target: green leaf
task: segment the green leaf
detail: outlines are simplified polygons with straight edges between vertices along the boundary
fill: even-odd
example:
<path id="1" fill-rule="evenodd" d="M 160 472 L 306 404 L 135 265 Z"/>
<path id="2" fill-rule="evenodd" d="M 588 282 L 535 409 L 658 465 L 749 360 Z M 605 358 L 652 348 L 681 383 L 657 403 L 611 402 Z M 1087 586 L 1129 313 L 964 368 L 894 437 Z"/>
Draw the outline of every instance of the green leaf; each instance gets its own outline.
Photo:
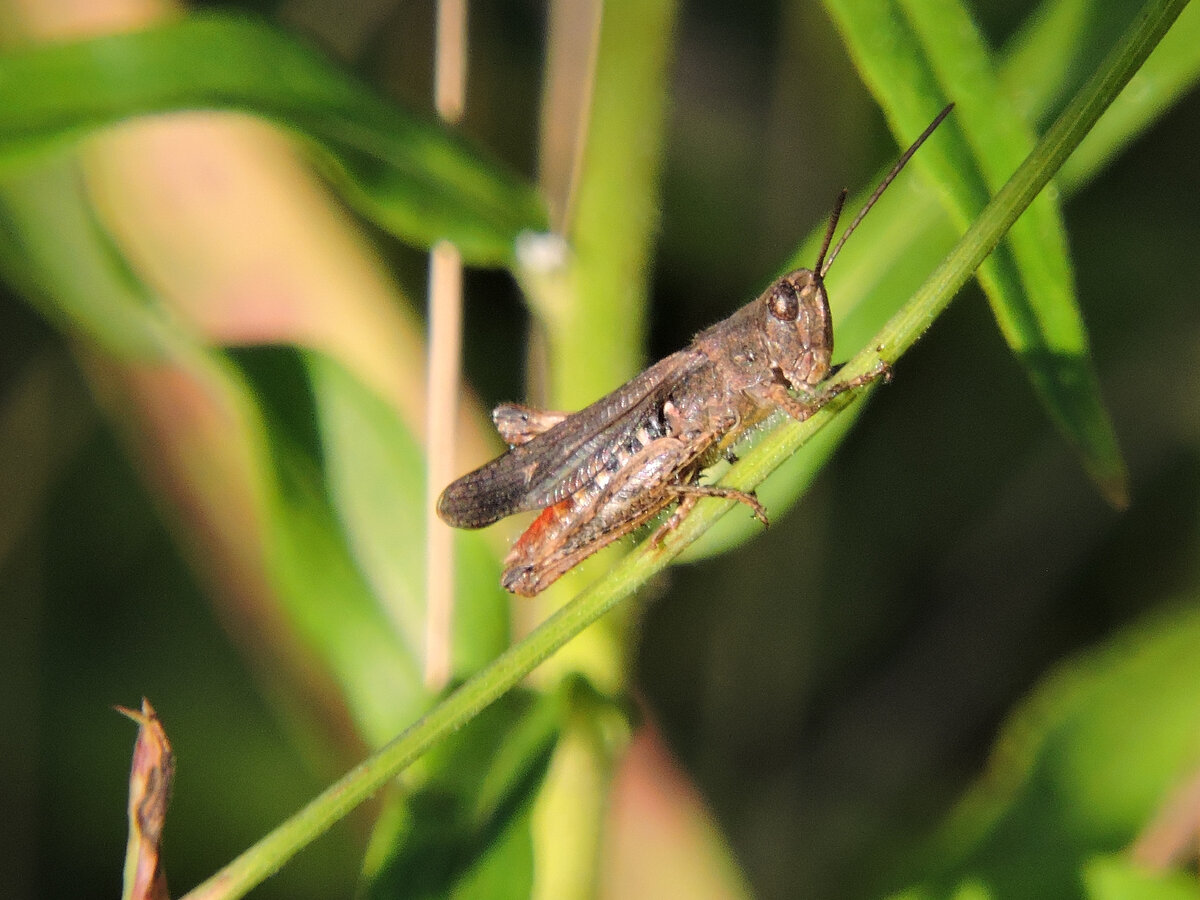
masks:
<path id="1" fill-rule="evenodd" d="M 404 240 L 426 248 L 442 238 L 455 241 L 468 263 L 495 264 L 510 261 L 518 232 L 545 227 L 539 202 L 531 189 L 437 124 L 421 120 L 390 103 L 296 38 L 250 18 L 205 15 L 185 18 L 142 31 L 19 50 L 0 55 L 0 82 L 5 88 L 5 102 L 0 105 L 0 167 L 11 169 L 55 146 L 78 139 L 97 128 L 135 116 L 181 109 L 233 109 L 264 116 L 310 139 L 319 160 L 350 201 L 365 214 Z"/>
<path id="2" fill-rule="evenodd" d="M 845 378 L 866 375 L 881 358 L 894 363 L 924 333 L 982 261 L 991 253 L 1008 229 L 1042 189 L 1156 45 L 1187 0 L 1157 0 L 1148 5 L 1129 32 L 1089 80 L 947 256 L 909 300 L 844 368 Z M 844 410 L 846 403 L 836 401 L 803 423 L 787 422 L 763 437 L 720 483 L 738 490 L 755 490 L 769 472 L 773 471 Z M 729 501 L 709 501 L 677 529 L 678 543 L 664 541 L 674 547 L 686 547 L 731 505 Z M 655 572 L 660 564 L 653 554 L 640 554 L 641 563 L 620 567 L 622 572 L 640 572 L 643 566 Z M 822 443 L 816 454 L 828 453 L 829 447 Z M 798 467 L 794 471 L 804 475 L 811 469 Z"/>
<path id="3" fill-rule="evenodd" d="M 837 342 L 842 349 L 867 346 L 888 316 L 908 297 L 954 241 L 955 234 L 932 189 L 906 173 L 865 220 L 829 276 L 829 292 Z M 1000 65 L 1003 82 L 1023 116 L 1039 121 L 1062 102 L 1062 98 L 1096 63 L 1098 39 L 1113 40 L 1113 33 L 1133 17 L 1126 2 L 1108 3 L 1099 13 L 1095 0 L 1059 0 L 1041 6 L 1008 49 Z M 1200 69 L 1200 5 L 1187 7 L 1132 81 L 1139 90 L 1124 90 L 1060 171 L 1059 184 L 1067 195 L 1078 190 L 1113 158 L 1113 153 L 1154 123 L 1186 89 L 1195 85 Z M 806 489 L 834 448 L 824 443 L 803 447 L 778 475 L 759 489 L 773 519 Z M 689 560 L 721 552 L 757 533 L 762 527 L 748 517 L 730 516 L 687 553 Z M 824 227 L 805 241 L 783 269 L 813 264 Z M 918 153 L 912 167 L 919 173 L 925 160 L 937 153 L 940 134 Z M 846 205 L 850 209 L 860 208 L 866 197 L 865 191 Z M 1075 164 L 1084 146 L 1092 145 L 1084 155 L 1089 169 Z M 844 418 L 853 420 L 863 407 L 846 409 Z M 850 422 L 838 420 L 838 433 L 849 433 Z M 870 253 L 858 253 L 864 245 Z"/>
<path id="4" fill-rule="evenodd" d="M 1033 146 L 1033 133 L 998 82 L 990 56 L 966 11 L 954 0 L 907 0 L 896 7 L 856 4 L 849 0 L 828 0 L 830 8 L 862 74 L 898 135 L 915 134 L 943 101 L 955 100 L 954 127 L 936 145 L 947 152 L 929 152 L 919 163 L 932 172 L 955 223 L 964 228 Z M 1005 242 L 980 269 L 978 276 L 1007 342 L 1021 360 L 1053 419 L 1080 450 L 1086 468 L 1111 502 L 1123 506 L 1127 492 L 1127 477 L 1112 427 L 1102 403 L 1082 319 L 1075 300 L 1064 230 L 1055 196 L 1045 192 L 1011 229 Z"/>
<path id="5" fill-rule="evenodd" d="M 423 683 L 419 656 L 399 638 L 399 631 L 385 613 L 371 585 L 348 548 L 340 522 L 328 496 L 315 427 L 315 400 L 300 353 L 290 348 L 261 348 L 233 352 L 245 381 L 230 372 L 229 387 L 239 392 L 248 423 L 261 431 L 262 457 L 258 467 L 266 500 L 266 520 L 260 525 L 269 549 L 268 574 L 276 591 L 273 599 L 334 678 L 362 734 L 370 744 L 379 745 L 427 707 L 430 700 Z"/>
<path id="6" fill-rule="evenodd" d="M 532 886 L 534 860 L 530 822 L 533 800 L 544 778 L 561 727 L 562 703 L 560 698 L 517 691 L 508 694 L 439 747 L 427 761 L 432 774 L 416 791 L 400 800 L 381 820 L 365 865 L 365 898 L 454 898 L 458 900 L 528 897 Z"/>
<path id="7" fill-rule="evenodd" d="M 412 659 L 423 659 L 425 602 L 424 452 L 393 409 L 328 355 L 307 352 L 305 360 L 313 391 L 326 484 L 351 552 Z M 499 566 L 480 532 L 463 532 L 457 539 L 454 671 L 466 675 L 493 658 L 508 644 L 508 600 L 499 586 Z"/>
<path id="8" fill-rule="evenodd" d="M 1155 617 L 1065 666 L 1051 676 L 1014 715 L 999 737 L 990 769 L 916 864 L 923 871 L 921 893 L 946 897 L 956 884 L 985 884 L 993 896 L 1078 896 L 1082 880 L 1088 881 L 1091 896 L 1179 896 L 1166 878 L 1160 892 L 1149 891 L 1155 879 L 1142 875 L 1146 893 L 1121 893 L 1114 888 L 1135 878 L 1131 868 L 1096 862 L 1096 856 L 1124 851 L 1200 762 L 1200 710 L 1195 687 L 1200 681 L 1200 610 L 1194 606 Z"/>
<path id="9" fill-rule="evenodd" d="M 994 288 L 987 287 L 994 270 L 986 263 L 979 273 L 1006 341 L 1021 359 L 1035 387 L 1060 429 L 1076 444 L 1088 471 L 1112 504 L 1123 507 L 1128 501 L 1128 476 L 1117 445 L 1115 433 L 1102 399 L 1073 282 L 1065 229 L 1056 191 L 1044 191 L 1012 227 L 1006 239 L 1018 279 L 999 277 Z M 944 91 L 962 99 L 955 108 L 990 189 L 997 189 L 1034 145 L 1035 135 L 998 81 L 990 55 L 964 8 L 954 0 L 902 0 L 906 11 L 920 36 Z M 998 270 L 1010 257 L 992 254 Z"/>

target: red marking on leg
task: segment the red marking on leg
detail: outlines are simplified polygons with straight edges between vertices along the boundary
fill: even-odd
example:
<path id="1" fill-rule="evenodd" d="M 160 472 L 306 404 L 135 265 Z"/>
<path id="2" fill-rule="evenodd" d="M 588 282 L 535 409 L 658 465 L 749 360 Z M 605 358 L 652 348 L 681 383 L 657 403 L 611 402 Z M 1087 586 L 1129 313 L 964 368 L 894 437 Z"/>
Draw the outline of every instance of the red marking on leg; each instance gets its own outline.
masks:
<path id="1" fill-rule="evenodd" d="M 552 506 L 545 508 L 520 537 L 514 545 L 509 555 L 511 557 L 516 554 L 527 549 L 532 544 L 541 540 L 544 534 L 560 521 L 572 506 L 572 498 L 568 498 Z"/>

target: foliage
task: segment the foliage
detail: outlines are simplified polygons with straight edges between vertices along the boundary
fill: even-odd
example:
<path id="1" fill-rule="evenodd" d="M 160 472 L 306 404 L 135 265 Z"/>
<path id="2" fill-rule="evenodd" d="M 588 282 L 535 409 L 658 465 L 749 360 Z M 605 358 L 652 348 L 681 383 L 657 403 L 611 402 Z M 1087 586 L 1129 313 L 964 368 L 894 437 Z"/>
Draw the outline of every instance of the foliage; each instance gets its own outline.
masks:
<path id="1" fill-rule="evenodd" d="M 367 896 L 580 896 L 612 880 L 593 844 L 634 728 L 646 728 L 626 706 L 629 633 L 609 623 L 568 644 L 687 550 L 690 560 L 721 556 L 676 572 L 676 589 L 645 621 L 641 675 L 677 749 L 708 793 L 749 881 L 761 895 L 901 893 L 902 896 L 1198 896 L 1197 884 L 1148 859 L 1149 824 L 1200 763 L 1195 568 L 1175 561 L 1192 553 L 1197 455 L 1186 389 L 1154 428 L 1184 435 L 1170 447 L 1179 464 L 1151 465 L 1164 445 L 1131 440 L 1127 465 L 1117 442 L 1133 426 L 1101 388 L 1124 377 L 1104 363 L 1122 334 L 1131 290 L 1147 294 L 1136 315 L 1171 322 L 1142 283 L 1145 246 L 1122 246 L 1112 311 L 1098 339 L 1084 327 L 1092 315 L 1084 264 L 1073 265 L 1070 201 L 1087 192 L 1200 75 L 1200 15 L 1180 0 L 1151 0 L 1142 12 L 1082 0 L 1044 0 L 995 52 L 970 9 L 954 0 L 897 0 L 894 4 L 827 0 L 838 38 L 813 57 L 849 59 L 905 145 L 948 100 L 954 114 L 862 226 L 829 279 L 838 339 L 849 373 L 897 365 L 897 388 L 944 350 L 909 352 L 973 275 L 1039 403 L 1122 518 L 1028 459 L 1059 451 L 1038 450 L 1029 401 L 1015 378 L 971 387 L 973 421 L 1025 420 L 991 455 L 964 465 L 955 455 L 973 448 L 934 393 L 923 408 L 891 406 L 882 395 L 863 446 L 913 445 L 899 460 L 955 462 L 918 477 L 901 467 L 871 470 L 864 514 L 821 514 L 832 487 L 824 484 L 765 540 L 743 548 L 754 527 L 727 503 L 707 502 L 662 544 L 583 566 L 554 596 L 577 595 L 510 647 L 507 601 L 495 583 L 501 542 L 486 534 L 459 535 L 453 690 L 436 694 L 422 681 L 425 533 L 419 316 L 312 176 L 310 166 L 385 244 L 403 272 L 403 248 L 455 241 L 471 265 L 505 267 L 525 290 L 553 404 L 577 405 L 632 373 L 652 333 L 649 265 L 662 215 L 663 274 L 683 256 L 678 292 L 704 299 L 704 238 L 673 246 L 678 196 L 665 85 L 675 41 L 696 49 L 672 4 L 611 0 L 600 19 L 574 205 L 564 219 L 567 255 L 549 268 L 519 249 L 547 223 L 537 190 L 487 150 L 401 107 L 278 25 L 234 14 L 189 15 L 130 33 L 43 44 L 11 36 L 0 60 L 0 275 L 54 330 L 25 324 L 54 358 L 69 354 L 168 525 L 196 584 L 163 562 L 165 610 L 138 564 L 125 567 L 132 621 L 99 633 L 139 663 L 110 682 L 169 675 L 135 690 L 156 702 L 179 758 L 176 805 L 163 856 L 175 886 L 198 879 L 265 830 L 267 835 L 188 897 L 242 896 L 379 791 L 361 890 Z M 856 695 L 868 707 L 840 744 L 819 721 L 842 722 L 835 698 L 876 668 L 894 676 L 950 659 L 956 672 L 1001 672 L 996 694 L 949 693 L 985 709 L 953 720 L 978 740 L 1013 706 L 984 777 L 962 783 L 975 761 L 960 730 L 954 766 L 940 770 L 934 791 L 892 792 L 889 812 L 838 834 L 838 796 L 807 835 L 764 827 L 785 809 L 764 772 L 721 780 L 725 762 L 764 739 L 763 721 L 802 723 L 830 754 L 849 752 L 884 771 L 929 772 L 888 739 L 887 702 L 904 678 Z M 12 466 L 12 482 L 32 481 L 30 499 L 12 503 L 18 534 L 22 511 L 43 502 L 60 561 L 51 589 L 85 606 L 100 602 L 99 587 L 72 579 L 71 553 L 93 546 L 118 561 L 143 535 L 160 533 L 138 500 L 141 515 L 60 530 L 61 506 L 134 490 L 130 473 L 89 468 L 106 436 L 85 444 L 71 408 L 90 408 L 72 377 L 28 349 L 8 391 L 0 445 L 20 449 L 32 432 L 26 403 L 52 408 L 73 438 L 38 479 Z M 288 738 L 217 765 L 252 730 L 233 724 L 193 743 L 172 728 L 172 695 L 207 670 L 203 652 L 189 662 L 178 608 L 199 606 L 203 594 L 254 676 L 260 693 L 216 686 L 191 701 L 213 712 L 214 694 L 260 705 L 263 696 Z M 1113 572 L 1102 557 L 1136 558 L 1144 572 L 1162 551 L 1138 543 L 1139 490 L 1157 492 L 1184 524 L 1169 584 L 1130 582 L 1122 612 L 1058 641 L 1033 635 L 1032 597 L 1110 596 L 1089 572 Z M 842 405 L 760 435 L 723 483 L 759 492 L 775 520 L 817 480 L 864 404 Z M 979 595 L 1025 602 L 1014 614 L 965 605 L 966 626 L 939 641 L 919 632 L 913 596 L 962 597 L 894 560 L 867 561 L 874 544 L 892 546 L 876 518 L 882 505 Z M 755 674 L 723 675 L 721 650 L 649 657 L 672 616 L 746 664 L 783 641 L 795 671 L 761 679 L 775 718 L 743 711 L 732 700 Z M 230 827 L 231 846 L 200 828 L 185 853 L 169 837 L 179 819 L 212 819 L 187 768 L 207 766 L 212 792 L 254 812 Z M 349 760 L 367 757 L 299 812 L 274 755 L 290 744 L 306 790 Z M 237 216 L 203 226 L 192 215 L 202 204 L 171 180 L 172 151 L 212 177 L 201 198 Z M 982 319 L 955 334 L 965 342 L 951 380 L 957 390 L 987 361 Z M 719 617 L 782 614 L 766 638 L 729 639 Z M 804 66 L 788 28 L 812 27 L 795 9 L 780 24 L 780 83 Z M 872 652 L 901 615 L 916 638 L 888 647 L 920 658 L 908 670 Z M 85 753 L 63 720 L 47 727 L 52 760 Z M 319 863 L 278 889 L 291 896 L 328 893 Z M 318 844 L 350 869 L 359 849 L 349 828 Z M 949 718 L 931 712 L 904 733 L 927 749 Z M 876 597 L 863 624 L 818 599 Z M 1016 658 L 1007 668 L 970 643 L 1008 636 Z M 484 453 L 490 439 L 474 407 L 463 456 Z M 47 656 L 59 683 L 74 683 L 73 655 L 60 646 Z M 779 597 L 813 597 L 805 620 L 779 609 Z M 277 244 L 264 224 L 312 214 Z M 719 897 L 746 891 L 737 872 L 706 887 Z M 777 247 L 795 265 L 811 263 L 816 233 L 797 249 Z M 750 238 L 722 229 L 731 253 L 748 259 Z M 1135 359 L 1140 371 L 1162 337 L 1147 331 Z M 237 153 L 266 165 L 237 182 Z M 1189 371 L 1187 340 L 1169 348 L 1177 369 Z M 1177 263 L 1181 242 L 1153 257 L 1164 270 Z M 797 869 L 784 861 L 810 838 L 808 860 Z M 714 837 L 695 839 L 712 858 L 728 853 Z M 904 502 L 919 480 L 935 500 Z M 854 778 L 830 779 L 830 791 L 863 788 Z M 963 534 L 921 535 L 957 521 Z"/>

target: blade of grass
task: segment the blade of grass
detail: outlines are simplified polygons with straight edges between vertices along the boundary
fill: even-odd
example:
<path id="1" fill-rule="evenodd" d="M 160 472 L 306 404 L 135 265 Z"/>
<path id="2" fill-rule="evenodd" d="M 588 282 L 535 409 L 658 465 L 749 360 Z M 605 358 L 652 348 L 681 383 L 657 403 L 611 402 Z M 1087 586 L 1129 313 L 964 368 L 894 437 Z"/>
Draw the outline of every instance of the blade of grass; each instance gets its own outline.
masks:
<path id="1" fill-rule="evenodd" d="M 357 896 L 367 900 L 403 897 L 505 898 L 529 897 L 536 861 L 531 845 L 531 810 L 564 725 L 566 690 L 544 695 L 520 689 L 510 692 L 429 754 L 429 774 L 409 796 L 390 795 L 390 808 L 377 823 Z"/>
<path id="2" fill-rule="evenodd" d="M 448 683 L 452 666 L 451 651 L 454 608 L 454 538 L 452 530 L 436 515 L 438 493 L 456 474 L 454 456 L 462 367 L 463 264 L 458 248 L 447 242 L 440 242 L 430 251 L 428 277 L 428 358 L 425 510 L 425 598 L 424 675 L 427 687 L 438 692 Z M 441 121 L 451 126 L 459 123 L 464 109 L 467 68 L 467 0 L 438 0 L 435 31 L 434 104 Z"/>
<path id="3" fill-rule="evenodd" d="M 892 361 L 916 341 L 948 303 L 953 290 L 960 288 L 968 276 L 962 273 L 978 266 L 993 250 L 1007 230 L 1049 182 L 1136 71 L 1187 4 L 1187 0 L 1153 0 L 1142 11 L 1127 35 L 1096 73 L 1080 91 L 1017 170 L 978 217 L 972 227 L 914 297 L 878 334 L 881 356 Z M 866 372 L 876 349 L 856 357 L 856 364 Z"/>
<path id="4" fill-rule="evenodd" d="M 419 721 L 350 772 L 279 827 L 186 896 L 186 900 L 239 897 L 277 870 L 291 857 L 432 747 L 514 686 L 534 668 L 658 572 L 735 503 L 713 499 L 703 503 L 658 545 L 648 540 L 618 564 L 606 577 L 592 585 L 434 708 Z M 848 373 L 867 372 L 880 356 L 893 361 L 919 338 L 1056 172 L 1175 20 L 1188 0 L 1150 0 L 1120 44 L 1062 114 L 964 236 L 906 306 L 882 330 L 879 341 L 858 354 L 847 367 Z M 773 432 L 732 470 L 725 484 L 749 490 L 810 436 L 832 421 L 844 404 L 831 404 L 805 423 L 788 423 Z"/>
<path id="5" fill-rule="evenodd" d="M 862 346 L 919 281 L 954 238 L 931 190 L 918 191 L 897 184 L 892 193 L 904 192 L 902 208 L 889 209 L 886 196 L 860 228 L 856 241 L 870 246 L 871 253 L 855 255 L 854 265 L 831 273 L 830 301 L 834 311 L 835 331 L 839 345 Z M 1171 30 L 1054 179 L 1065 196 L 1078 192 L 1110 161 L 1115 152 L 1161 116 L 1200 75 L 1200 5 L 1183 11 Z M 1073 70 L 1090 49 L 1080 46 L 1098 30 L 1088 20 L 1095 0 L 1087 0 L 1088 9 L 1079 10 L 1079 0 L 1064 0 L 1041 6 L 1025 30 L 1008 47 L 1001 68 L 1003 82 L 1024 116 L 1040 121 L 1059 96 L 1048 80 L 1063 78 L 1066 67 Z M 801 495 L 861 409 L 853 406 L 838 420 L 837 429 L 824 432 L 821 441 L 808 444 L 762 486 L 759 495 L 774 516 Z M 742 542 L 760 529 L 754 519 L 732 516 L 723 520 L 687 551 L 688 560 L 714 555 Z M 811 263 L 821 234 L 813 233 L 780 271 Z M 1055 47 L 1065 58 L 1046 60 L 1040 48 Z M 848 209 L 860 206 L 865 194 L 848 204 Z M 936 151 L 936 142 L 921 153 Z M 1112 29 L 1101 29 L 1106 37 Z"/>
<path id="6" fill-rule="evenodd" d="M 843 0 L 829 0 L 829 6 L 864 78 L 897 131 L 911 131 L 942 98 L 959 101 L 954 121 L 963 143 L 953 140 L 950 154 L 934 153 L 920 163 L 937 174 L 951 218 L 964 227 L 983 205 L 983 201 L 1033 145 L 1033 134 L 998 83 L 988 51 L 964 8 L 955 0 L 902 0 L 894 7 Z M 1091 476 L 1112 504 L 1122 506 L 1127 500 L 1127 475 L 1117 447 L 1115 433 L 1102 402 L 1082 318 L 1075 299 L 1063 225 L 1055 198 L 1048 194 L 1038 199 L 1009 233 L 1003 245 L 981 266 L 978 277 L 1006 340 L 1021 361 L 1042 402 L 1064 435 L 1076 445 Z"/>
<path id="7" fill-rule="evenodd" d="M 1004 294 L 990 293 L 993 311 L 1009 346 L 1018 354 L 1044 404 L 1065 435 L 1075 443 L 1090 474 L 1112 504 L 1119 507 L 1128 503 L 1128 477 L 1110 418 L 1104 406 L 1075 289 L 1058 192 L 1042 192 L 1006 235 L 1019 280 L 1007 283 Z M 990 54 L 964 7 L 956 0 L 900 0 L 915 27 L 943 88 L 963 97 L 959 107 L 965 134 L 990 186 L 997 187 L 1034 144 L 1034 134 L 998 82 Z"/>

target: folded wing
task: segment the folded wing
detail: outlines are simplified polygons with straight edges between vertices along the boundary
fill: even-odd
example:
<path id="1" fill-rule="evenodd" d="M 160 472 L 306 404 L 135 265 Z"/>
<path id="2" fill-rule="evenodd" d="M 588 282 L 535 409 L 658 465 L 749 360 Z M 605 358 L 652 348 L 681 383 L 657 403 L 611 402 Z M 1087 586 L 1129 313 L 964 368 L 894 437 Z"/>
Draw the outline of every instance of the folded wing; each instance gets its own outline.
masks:
<path id="1" fill-rule="evenodd" d="M 672 387 L 706 361 L 704 355 L 692 350 L 684 350 L 665 358 L 618 389 L 528 441 L 449 485 L 438 500 L 438 515 L 452 527 L 480 528 L 519 511 L 543 508 L 555 504 L 591 483 L 598 473 L 619 463 L 619 456 L 644 438 L 663 436 L 662 405 L 669 397 Z"/>

